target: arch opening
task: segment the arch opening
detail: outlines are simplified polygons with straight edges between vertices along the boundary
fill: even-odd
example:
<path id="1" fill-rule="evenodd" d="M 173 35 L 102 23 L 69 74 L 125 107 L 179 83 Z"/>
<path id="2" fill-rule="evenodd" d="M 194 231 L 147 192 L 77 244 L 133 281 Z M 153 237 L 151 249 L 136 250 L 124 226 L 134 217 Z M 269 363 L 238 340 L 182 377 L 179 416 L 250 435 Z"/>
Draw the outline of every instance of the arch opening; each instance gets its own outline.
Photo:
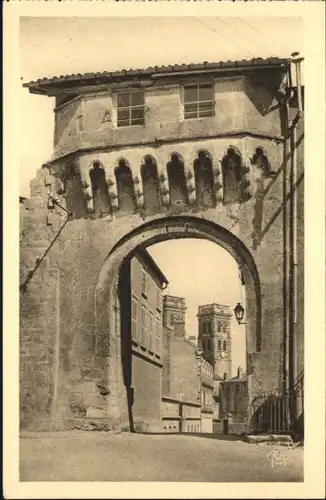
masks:
<path id="1" fill-rule="evenodd" d="M 64 197 L 65 195 L 67 209 L 73 213 L 75 218 L 80 218 L 85 216 L 86 212 L 86 207 L 82 184 L 80 174 L 77 167 L 73 164 L 69 164 L 67 167 L 66 175 L 63 181 L 64 187 Z"/>
<path id="2" fill-rule="evenodd" d="M 138 251 L 171 239 L 184 239 L 191 238 L 211 241 L 228 251 L 234 258 L 239 266 L 244 277 L 246 290 L 246 330 L 247 372 L 250 376 L 250 364 L 248 354 L 260 351 L 261 343 L 261 308 L 260 285 L 258 273 L 253 258 L 241 241 L 228 231 L 210 222 L 190 216 L 175 216 L 160 219 L 146 223 L 132 231 L 118 242 L 111 250 L 101 271 L 96 292 L 96 336 L 95 343 L 97 356 L 109 357 L 112 369 L 117 371 L 121 370 L 121 377 L 120 392 L 116 397 L 124 401 L 129 415 L 129 430 L 134 430 L 138 423 L 133 420 L 134 389 L 132 382 L 132 329 L 133 307 L 130 288 L 126 287 L 126 283 L 130 281 L 130 262 Z M 229 344 L 222 341 L 215 346 L 224 356 L 223 352 L 228 352 Z M 153 346 L 155 342 L 154 318 L 152 329 L 152 339 L 151 350 L 155 353 Z M 125 308 L 126 300 L 130 305 Z M 142 314 L 140 308 L 137 314 Z M 222 336 L 224 330 L 220 328 Z M 140 355 L 144 354 L 140 348 Z"/>
<path id="3" fill-rule="evenodd" d="M 196 199 L 198 208 L 203 207 L 209 207 L 214 206 L 216 202 L 214 190 L 214 183 L 212 165 L 212 160 L 210 156 L 206 151 L 199 151 L 197 157 L 194 162 L 195 183 L 196 187 Z"/>
<path id="4" fill-rule="evenodd" d="M 167 169 L 169 185 L 170 193 L 170 203 L 172 206 L 179 205 L 186 205 L 188 202 L 188 196 L 186 182 L 184 166 L 184 162 L 179 154 L 175 153 L 171 155 L 171 159 L 167 164 Z"/>
<path id="5" fill-rule="evenodd" d="M 141 174 L 143 186 L 144 205 L 145 209 L 150 209 L 155 212 L 160 206 L 160 186 L 158 174 L 157 165 L 151 156 L 146 156 L 141 166 Z"/>
<path id="6" fill-rule="evenodd" d="M 134 211 L 136 207 L 134 188 L 131 170 L 127 163 L 125 159 L 120 159 L 114 173 L 115 173 L 117 188 L 119 211 L 121 213 L 129 213 Z"/>
<path id="7" fill-rule="evenodd" d="M 106 180 L 105 171 L 102 165 L 98 161 L 94 161 L 92 165 L 89 172 L 92 187 L 94 214 L 100 215 L 110 213 L 110 201 L 108 193 L 108 185 Z"/>
<path id="8" fill-rule="evenodd" d="M 242 170 L 242 160 L 241 153 L 234 147 L 229 147 L 225 156 L 223 157 L 222 162 L 223 190 L 224 194 L 223 200 L 225 204 L 236 202 L 241 200 L 241 190 L 240 186 Z"/>

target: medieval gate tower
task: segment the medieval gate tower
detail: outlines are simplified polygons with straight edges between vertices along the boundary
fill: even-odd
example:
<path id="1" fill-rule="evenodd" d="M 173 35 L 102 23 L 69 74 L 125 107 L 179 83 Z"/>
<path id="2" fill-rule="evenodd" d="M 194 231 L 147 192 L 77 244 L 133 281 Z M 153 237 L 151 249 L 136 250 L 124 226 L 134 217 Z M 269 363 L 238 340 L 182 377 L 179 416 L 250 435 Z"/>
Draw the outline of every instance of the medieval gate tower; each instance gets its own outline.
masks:
<path id="1" fill-rule="evenodd" d="M 250 402 L 258 392 L 294 387 L 297 374 L 303 369 L 303 230 L 303 124 L 300 92 L 292 88 L 290 76 L 291 60 L 272 58 L 169 66 L 47 78 L 24 84 L 29 92 L 54 99 L 54 152 L 31 183 L 31 197 L 21 202 L 20 249 L 20 411 L 22 429 L 65 428 L 91 424 L 101 428 L 120 428 L 128 426 L 127 398 L 121 364 L 121 342 L 119 280 L 121 266 L 138 246 L 146 247 L 171 238 L 201 238 L 214 242 L 227 250 L 237 262 L 244 278 L 246 293 L 245 314 Z M 49 196 L 49 192 L 70 214 L 63 212 Z"/>

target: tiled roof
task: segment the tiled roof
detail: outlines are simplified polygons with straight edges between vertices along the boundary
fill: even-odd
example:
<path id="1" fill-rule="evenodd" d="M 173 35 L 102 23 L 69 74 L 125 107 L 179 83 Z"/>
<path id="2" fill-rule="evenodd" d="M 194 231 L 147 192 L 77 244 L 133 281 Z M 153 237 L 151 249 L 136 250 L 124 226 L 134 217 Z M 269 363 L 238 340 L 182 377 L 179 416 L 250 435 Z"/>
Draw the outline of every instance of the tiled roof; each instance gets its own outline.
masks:
<path id="1" fill-rule="evenodd" d="M 242 374 L 240 377 L 236 376 L 233 377 L 229 379 L 225 380 L 224 379 L 224 383 L 228 383 L 244 382 L 248 380 L 247 375 L 248 374 Z"/>
<path id="2" fill-rule="evenodd" d="M 159 74 L 189 73 L 190 72 L 202 71 L 237 70 L 247 69 L 261 66 L 268 67 L 279 67 L 289 64 L 290 59 L 272 58 L 265 58 L 245 59 L 237 61 L 211 62 L 213 63 L 206 62 L 194 64 L 181 64 L 162 66 L 149 67 L 144 69 L 124 69 L 110 72 L 106 71 L 102 72 L 80 74 L 80 73 L 62 76 L 55 76 L 51 78 L 43 78 L 38 80 L 23 84 L 23 87 L 27 87 L 31 90 L 44 89 L 48 86 L 58 85 L 80 82 L 85 83 L 90 82 L 103 83 L 112 81 L 116 79 L 124 79 L 144 76 L 147 77 L 152 77 Z"/>

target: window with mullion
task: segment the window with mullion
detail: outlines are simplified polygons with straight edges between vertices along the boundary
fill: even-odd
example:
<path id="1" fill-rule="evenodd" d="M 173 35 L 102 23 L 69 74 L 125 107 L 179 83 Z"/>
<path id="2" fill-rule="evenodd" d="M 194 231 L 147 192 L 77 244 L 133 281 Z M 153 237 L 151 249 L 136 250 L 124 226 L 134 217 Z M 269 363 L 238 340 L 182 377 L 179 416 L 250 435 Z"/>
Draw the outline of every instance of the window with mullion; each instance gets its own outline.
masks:
<path id="1" fill-rule="evenodd" d="M 144 125 L 144 92 L 125 92 L 117 94 L 117 127 L 139 125 Z"/>
<path id="2" fill-rule="evenodd" d="M 204 117 L 210 117 L 214 116 L 214 109 L 213 88 L 213 84 L 200 84 L 196 85 L 190 85 L 184 87 L 184 115 L 185 119 L 199 118 Z"/>

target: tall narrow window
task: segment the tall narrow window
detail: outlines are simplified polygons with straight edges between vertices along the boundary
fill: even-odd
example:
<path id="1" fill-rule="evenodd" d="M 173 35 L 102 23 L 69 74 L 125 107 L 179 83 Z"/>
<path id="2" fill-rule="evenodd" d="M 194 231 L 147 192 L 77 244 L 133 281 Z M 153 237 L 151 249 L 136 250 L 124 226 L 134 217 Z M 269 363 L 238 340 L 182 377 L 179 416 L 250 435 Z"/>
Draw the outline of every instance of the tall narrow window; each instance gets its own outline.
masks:
<path id="1" fill-rule="evenodd" d="M 162 293 L 160 288 L 157 288 L 156 295 L 156 307 L 158 311 L 161 311 L 162 309 Z"/>
<path id="2" fill-rule="evenodd" d="M 146 344 L 147 346 L 147 320 L 146 309 L 144 305 L 142 305 L 141 312 L 141 344 L 145 346 Z"/>
<path id="3" fill-rule="evenodd" d="M 227 349 L 227 344 L 225 340 L 223 343 L 223 351 L 225 352 Z"/>
<path id="4" fill-rule="evenodd" d="M 138 125 L 144 125 L 144 92 L 138 92 L 130 92 L 118 93 L 117 98 L 117 126 L 122 127 Z"/>
<path id="5" fill-rule="evenodd" d="M 197 119 L 203 117 L 210 117 L 214 116 L 214 107 L 213 84 L 199 84 L 195 85 L 188 85 L 184 87 L 184 119 Z"/>
<path id="6" fill-rule="evenodd" d="M 156 319 L 156 345 L 155 349 L 156 353 L 160 355 L 161 353 L 161 323 L 159 319 Z"/>
<path id="7" fill-rule="evenodd" d="M 221 351 L 222 345 L 221 340 L 218 340 L 218 350 Z"/>
<path id="8" fill-rule="evenodd" d="M 149 313 L 148 316 L 148 347 L 151 351 L 153 348 L 153 317 L 151 313 Z"/>
<path id="9" fill-rule="evenodd" d="M 138 308 L 138 304 L 137 300 L 133 297 L 132 298 L 132 340 L 137 340 L 138 337 L 137 332 L 137 325 L 138 317 L 137 319 Z"/>
<path id="10" fill-rule="evenodd" d="M 218 323 L 217 326 L 217 331 L 220 332 L 221 332 L 221 323 Z"/>
<path id="11" fill-rule="evenodd" d="M 144 270 L 146 269 L 142 269 L 141 279 L 141 283 L 142 293 L 145 297 L 147 297 L 148 289 L 147 291 L 148 285 L 148 279 L 147 272 Z"/>

